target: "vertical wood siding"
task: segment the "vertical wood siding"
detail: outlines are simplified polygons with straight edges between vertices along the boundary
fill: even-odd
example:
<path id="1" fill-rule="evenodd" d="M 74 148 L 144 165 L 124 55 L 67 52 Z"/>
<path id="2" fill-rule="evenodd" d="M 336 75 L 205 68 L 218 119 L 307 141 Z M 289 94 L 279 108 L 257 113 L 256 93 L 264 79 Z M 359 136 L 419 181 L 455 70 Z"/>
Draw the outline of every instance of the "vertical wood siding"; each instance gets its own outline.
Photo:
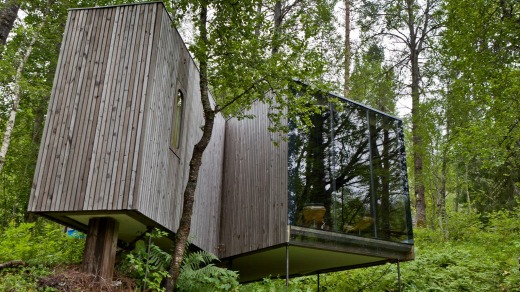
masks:
<path id="1" fill-rule="evenodd" d="M 142 159 L 139 176 L 139 195 L 138 208 L 143 214 L 173 231 L 177 230 L 181 214 L 183 192 L 187 182 L 189 161 L 192 155 L 193 147 L 202 135 L 201 127 L 204 121 L 200 96 L 198 71 L 178 33 L 171 25 L 171 21 L 165 12 L 162 16 L 156 63 L 151 91 L 146 108 L 145 129 L 142 139 Z M 211 141 L 203 156 L 203 161 L 199 176 L 199 181 L 195 196 L 195 205 L 190 236 L 194 244 L 213 253 L 217 253 L 220 210 L 220 196 L 221 190 L 225 120 L 218 115 Z M 174 99 L 180 89 L 184 95 L 184 108 L 179 151 L 174 152 L 169 148 L 172 132 Z"/>
<path id="2" fill-rule="evenodd" d="M 133 202 L 137 166 L 138 142 L 142 129 L 138 127 L 142 118 L 150 65 L 154 57 L 155 18 L 161 7 L 157 4 L 147 5 L 133 5 L 108 8 L 73 10 L 69 13 L 52 93 L 29 205 L 29 211 L 125 210 L 134 209 Z"/>
<path id="3" fill-rule="evenodd" d="M 226 125 L 226 137 L 222 201 L 220 243 L 221 247 L 219 257 L 226 257 L 257 250 L 286 242 L 287 224 L 287 143 L 277 140 L 277 134 L 270 133 L 267 129 L 269 122 L 267 117 L 268 111 L 268 106 L 263 104 L 255 104 L 250 112 L 257 117 L 239 121 L 235 119 L 229 120 Z M 273 146 L 272 139 L 280 141 L 279 147 Z"/>
<path id="4" fill-rule="evenodd" d="M 200 139 L 203 119 L 200 97 L 198 71 L 178 32 L 172 27 L 170 19 L 161 2 L 90 9 L 70 10 L 52 93 L 29 205 L 29 212 L 67 212 L 136 210 L 173 232 L 177 230 L 182 204 L 182 193 L 187 181 L 188 166 L 194 144 Z M 208 251 L 217 253 L 221 198 L 225 121 L 220 115 L 216 121 L 213 137 L 203 159 L 193 218 L 192 237 L 195 244 Z M 170 149 L 173 115 L 174 98 L 179 89 L 183 91 L 185 99 L 180 146 L 176 154 Z"/>

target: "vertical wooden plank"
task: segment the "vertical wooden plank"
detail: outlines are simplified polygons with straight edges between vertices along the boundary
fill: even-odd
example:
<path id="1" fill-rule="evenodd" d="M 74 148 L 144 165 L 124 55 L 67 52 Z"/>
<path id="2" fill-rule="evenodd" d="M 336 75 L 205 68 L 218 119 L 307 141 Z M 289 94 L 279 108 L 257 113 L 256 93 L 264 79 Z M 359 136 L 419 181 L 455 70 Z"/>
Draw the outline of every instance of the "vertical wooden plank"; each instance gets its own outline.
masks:
<path id="1" fill-rule="evenodd" d="M 85 90 L 88 90 L 89 83 L 92 78 L 93 60 L 91 51 L 95 50 L 98 32 L 97 28 L 99 13 L 99 9 L 92 11 L 92 17 L 89 23 L 90 28 L 86 38 L 87 38 L 82 56 L 81 74 L 77 81 L 78 85 L 74 97 L 74 105 L 71 119 L 68 125 L 67 144 L 65 151 L 64 164 L 64 173 L 59 183 L 57 200 L 54 210 L 67 210 L 70 202 L 77 195 L 68 190 L 68 186 L 71 184 L 77 185 L 74 175 L 74 165 L 79 161 L 78 156 L 77 149 L 81 147 L 78 142 L 80 129 L 82 127 L 86 110 L 85 109 L 85 101 L 89 99 L 86 97 Z"/>
<path id="2" fill-rule="evenodd" d="M 81 162 L 82 149 L 83 145 L 79 142 L 82 138 L 82 128 L 86 126 L 85 117 L 89 113 L 86 109 L 88 98 L 87 92 L 89 91 L 95 68 L 95 54 L 88 55 L 86 70 L 87 71 L 86 80 L 78 80 L 84 83 L 83 89 L 78 93 L 81 97 L 79 102 L 78 115 L 75 122 L 76 124 L 73 131 L 72 143 L 71 144 L 69 156 L 73 156 L 73 159 L 69 159 L 66 165 L 67 173 L 67 178 L 64 182 L 62 190 L 66 198 L 62 200 L 62 204 L 59 208 L 59 210 L 69 210 L 70 206 L 76 199 L 76 197 L 80 195 L 72 191 L 78 184 L 77 177 L 77 172 L 78 166 Z M 100 16 L 98 11 L 94 11 L 92 32 L 90 35 L 91 40 L 92 52 L 96 51 L 98 39 L 96 35 L 99 35 L 98 29 L 99 29 L 97 20 Z"/>
<path id="3" fill-rule="evenodd" d="M 143 135 L 143 129 L 147 128 L 146 122 L 147 116 L 146 110 L 149 106 L 150 98 L 150 94 L 153 88 L 151 87 L 153 80 L 154 73 L 157 57 L 157 52 L 151 50 L 159 41 L 158 37 L 160 28 L 160 15 L 162 11 L 161 9 L 157 10 L 157 5 L 153 5 L 153 11 L 151 20 L 152 26 L 150 32 L 149 46 L 150 56 L 146 67 L 148 72 L 145 71 L 145 79 L 143 91 L 143 96 L 141 102 L 138 121 L 136 143 L 133 166 L 132 167 L 132 175 L 130 187 L 131 189 L 140 191 L 142 171 L 143 171 L 143 151 L 140 146 L 144 144 L 145 139 L 145 135 Z M 137 208 L 140 209 L 140 206 L 136 206 L 138 199 L 134 193 L 132 196 L 132 201 L 128 200 Z"/>
<path id="4" fill-rule="evenodd" d="M 40 208 L 38 204 L 40 196 L 40 190 L 45 167 L 45 151 L 47 148 L 41 146 L 39 150 L 37 165 L 36 164 L 34 179 L 31 191 L 30 201 L 28 205 L 28 210 L 35 211 Z M 66 50 L 63 45 L 60 48 L 60 52 L 57 64 L 57 71 L 54 77 L 53 85 L 51 93 L 51 100 L 47 112 L 47 118 L 52 111 L 54 103 L 56 99 L 55 95 L 58 86 L 59 76 L 62 76 L 63 71 L 62 67 L 65 57 L 64 57 Z M 72 13 L 69 11 L 62 40 L 62 44 L 69 42 L 70 36 L 69 37 L 71 23 Z M 50 118 L 45 119 L 44 131 L 42 134 L 42 140 L 41 145 L 47 145 L 50 133 L 49 132 Z"/>
<path id="5" fill-rule="evenodd" d="M 143 88 L 148 81 L 145 77 L 145 72 L 149 63 L 147 61 L 150 54 L 148 43 L 151 25 L 151 14 L 152 10 L 150 6 L 146 5 L 144 11 L 144 20 L 143 31 L 141 35 L 141 47 L 138 61 L 139 73 L 139 81 L 135 83 L 134 90 L 136 93 L 133 99 L 133 105 L 131 122 L 128 127 L 131 128 L 131 135 L 129 135 L 129 140 L 127 140 L 127 148 L 125 149 L 126 161 L 124 163 L 124 167 L 126 175 L 124 177 L 125 181 L 121 183 L 121 187 L 120 192 L 124 193 L 121 209 L 130 209 L 132 205 L 132 197 L 134 193 L 134 189 L 130 187 L 132 172 L 132 162 L 134 157 L 136 144 L 137 128 L 141 102 L 143 98 Z"/>
<path id="6" fill-rule="evenodd" d="M 222 197 L 222 216 L 220 241 L 224 248 L 219 256 L 230 256 L 263 248 L 285 242 L 284 234 L 287 223 L 287 165 L 287 159 L 286 142 L 281 142 L 279 147 L 275 147 L 271 141 L 271 135 L 267 129 L 269 124 L 268 117 L 268 106 L 256 103 L 249 112 L 256 115 L 256 119 L 239 121 L 232 119 L 228 121 L 226 131 L 224 178 Z"/>
<path id="7" fill-rule="evenodd" d="M 58 170 L 55 182 L 52 187 L 53 200 L 51 202 L 51 210 L 54 211 L 60 208 L 60 205 L 67 200 L 62 200 L 62 195 L 63 185 L 69 173 L 67 167 L 72 141 L 72 137 L 76 116 L 78 112 L 78 105 L 80 100 L 79 95 L 84 83 L 85 67 L 87 63 L 87 57 L 90 47 L 90 36 L 92 32 L 92 19 L 95 11 L 89 11 L 87 18 L 84 24 L 85 27 L 81 36 L 83 44 L 76 57 L 77 59 L 77 64 L 75 68 L 75 78 L 69 92 L 67 100 L 67 114 L 61 126 L 62 130 L 60 140 L 58 147 L 59 155 Z"/>
<path id="8" fill-rule="evenodd" d="M 39 194 L 38 205 L 38 210 L 45 210 L 45 202 L 47 201 L 47 197 L 45 191 L 46 186 L 49 180 L 49 174 L 52 174 L 51 160 L 52 152 L 56 138 L 56 125 L 60 119 L 61 107 L 63 103 L 62 94 L 67 77 L 70 78 L 68 71 L 70 68 L 69 64 L 72 59 L 72 53 L 75 48 L 77 38 L 75 37 L 78 31 L 78 27 L 80 24 L 81 15 L 70 11 L 70 27 L 68 31 L 70 41 L 69 45 L 64 47 L 63 68 L 56 76 L 58 77 L 49 107 L 48 114 L 48 127 L 46 131 L 46 138 L 41 159 L 43 168 L 39 173 L 39 183 L 35 192 Z"/>
<path id="9" fill-rule="evenodd" d="M 91 168 L 95 160 L 94 153 L 95 144 L 96 139 L 95 135 L 98 126 L 100 111 L 103 108 L 101 103 L 103 96 L 102 94 L 105 89 L 106 83 L 105 85 L 106 76 L 109 70 L 108 58 L 109 58 L 111 47 L 111 40 L 113 32 L 116 15 L 116 9 L 110 9 L 106 8 L 107 13 L 104 19 L 102 20 L 105 24 L 105 29 L 103 32 L 103 38 L 100 50 L 101 54 L 99 67 L 96 75 L 96 79 L 92 93 L 93 101 L 90 105 L 91 114 L 88 117 L 85 141 L 86 145 L 86 158 L 82 167 L 80 180 L 82 183 L 79 191 L 81 195 L 80 201 L 76 205 L 76 209 L 87 210 L 90 202 L 93 200 L 94 195 L 95 194 L 87 191 L 91 185 L 91 181 L 89 181 Z"/>
<path id="10" fill-rule="evenodd" d="M 86 24 L 89 15 L 86 13 L 80 13 L 80 19 L 77 33 L 78 41 L 71 56 L 71 62 L 68 73 L 66 77 L 68 82 L 65 83 L 63 87 L 63 95 L 56 111 L 56 116 L 59 120 L 54 125 L 53 131 L 56 135 L 54 139 L 51 152 L 49 153 L 50 159 L 49 171 L 44 192 L 45 201 L 43 203 L 46 210 L 51 210 L 51 204 L 55 195 L 54 190 L 56 183 L 60 181 L 62 170 L 61 165 L 64 140 L 66 124 L 70 116 L 70 112 L 69 112 L 71 101 L 69 97 L 75 88 L 78 71 L 78 62 L 85 40 L 83 36 L 88 28 Z"/>
<path id="11" fill-rule="evenodd" d="M 111 37 L 109 43 L 109 49 L 107 62 L 107 66 L 105 72 L 105 79 L 103 83 L 103 90 L 101 95 L 101 99 L 98 118 L 97 116 L 96 130 L 94 137 L 92 156 L 90 163 L 86 194 L 89 194 L 89 200 L 85 201 L 83 209 L 86 210 L 92 210 L 97 208 L 97 202 L 99 198 L 99 189 L 96 188 L 99 175 L 100 161 L 102 157 L 102 144 L 104 136 L 105 125 L 105 121 L 110 101 L 110 96 L 107 92 L 110 88 L 111 81 L 113 77 L 112 75 L 114 66 L 112 62 L 115 58 L 114 53 L 116 49 L 114 47 L 117 40 L 116 36 L 119 29 L 120 15 L 120 9 L 115 9 L 115 17 Z"/>
<path id="12" fill-rule="evenodd" d="M 121 209 L 124 194 L 121 190 L 121 186 L 125 184 L 127 159 L 128 139 L 131 135 L 130 118 L 132 111 L 135 110 L 135 100 L 136 98 L 134 90 L 135 89 L 134 85 L 141 81 L 139 79 L 140 62 L 142 50 L 142 44 L 141 40 L 144 11 L 141 5 L 137 5 L 135 13 L 136 17 L 134 25 L 135 29 L 132 39 L 131 44 L 134 44 L 138 47 L 130 53 L 131 59 L 130 74 L 125 86 L 125 89 L 123 93 L 124 108 L 123 115 L 120 122 L 118 132 L 122 133 L 118 138 L 118 148 L 116 152 L 116 159 L 117 159 L 112 172 L 115 173 L 111 184 L 114 188 L 109 192 L 114 194 L 114 199 L 111 208 L 114 209 Z"/>
<path id="13" fill-rule="evenodd" d="M 120 10 L 120 18 L 121 20 L 116 37 L 117 44 L 116 49 L 116 55 L 112 62 L 113 68 L 110 88 L 107 91 L 107 101 L 106 114 L 104 122 L 103 135 L 99 167 L 98 180 L 96 186 L 96 191 L 99 195 L 96 201 L 96 210 L 105 210 L 110 196 L 106 187 L 106 181 L 112 175 L 109 171 L 109 167 L 113 158 L 111 148 L 114 135 L 113 130 L 116 123 L 120 102 L 119 94 L 120 88 L 123 78 L 123 70 L 125 62 L 126 52 L 125 43 L 129 32 L 127 28 L 128 23 L 132 15 L 129 10 L 131 6 L 118 7 Z"/>
<path id="14" fill-rule="evenodd" d="M 98 9 L 98 14 L 96 20 L 98 24 L 96 31 L 96 40 L 93 49 L 95 52 L 91 61 L 92 65 L 90 80 L 88 88 L 84 91 L 83 102 L 83 113 L 80 118 L 81 126 L 78 130 L 76 142 L 80 144 L 78 152 L 75 156 L 77 159 L 73 168 L 74 174 L 68 191 L 74 195 L 74 199 L 69 204 L 69 209 L 77 210 L 84 204 L 86 184 L 85 173 L 89 164 L 89 151 L 91 134 L 91 129 L 93 125 L 93 117 L 98 114 L 94 111 L 99 100 L 97 92 L 101 82 L 103 74 L 102 69 L 105 63 L 104 57 L 107 35 L 106 30 L 109 30 L 109 23 L 107 20 L 110 16 L 111 9 Z"/>
<path id="15" fill-rule="evenodd" d="M 107 151 L 108 163 L 106 163 L 106 182 L 102 187 L 107 191 L 103 206 L 104 209 L 112 209 L 114 198 L 115 179 L 117 174 L 117 168 L 121 143 L 121 139 L 124 134 L 121 123 L 124 119 L 128 89 L 128 84 L 133 65 L 132 63 L 135 44 L 134 32 L 136 16 L 135 11 L 137 6 L 127 6 L 127 24 L 124 26 L 125 32 L 122 42 L 122 51 L 119 75 L 120 80 L 116 87 L 114 104 L 118 104 L 113 108 L 110 126 L 109 144 L 107 146 Z"/>

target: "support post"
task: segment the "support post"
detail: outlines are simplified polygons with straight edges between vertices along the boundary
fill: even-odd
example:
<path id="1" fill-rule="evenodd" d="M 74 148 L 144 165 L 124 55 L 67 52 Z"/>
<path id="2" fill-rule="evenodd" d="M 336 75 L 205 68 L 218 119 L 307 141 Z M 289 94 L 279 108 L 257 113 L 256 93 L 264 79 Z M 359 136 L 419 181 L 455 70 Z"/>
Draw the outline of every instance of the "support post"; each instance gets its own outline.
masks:
<path id="1" fill-rule="evenodd" d="M 288 291 L 289 285 L 289 245 L 287 242 L 286 247 L 286 291 Z"/>
<path id="2" fill-rule="evenodd" d="M 398 291 L 400 292 L 402 291 L 401 280 L 400 263 L 399 258 L 397 261 L 398 280 Z"/>
<path id="3" fill-rule="evenodd" d="M 89 223 L 83 259 L 83 270 L 87 273 L 97 275 L 95 277 L 110 281 L 112 280 L 114 268 L 118 233 L 118 223 L 115 219 L 108 217 L 97 217 L 89 219 Z"/>

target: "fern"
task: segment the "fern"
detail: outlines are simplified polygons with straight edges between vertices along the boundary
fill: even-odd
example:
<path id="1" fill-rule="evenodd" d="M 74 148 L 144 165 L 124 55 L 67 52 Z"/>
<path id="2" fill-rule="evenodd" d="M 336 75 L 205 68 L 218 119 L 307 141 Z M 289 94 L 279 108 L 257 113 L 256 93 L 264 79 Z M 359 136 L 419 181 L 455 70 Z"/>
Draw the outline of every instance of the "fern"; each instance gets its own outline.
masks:
<path id="1" fill-rule="evenodd" d="M 193 291 L 225 291 L 236 290 L 238 286 L 238 275 L 235 271 L 231 271 L 214 265 L 213 262 L 218 261 L 218 258 L 214 255 L 205 251 L 199 251 L 195 252 L 188 252 L 183 261 L 181 268 L 181 273 L 177 283 L 177 290 L 186 292 Z"/>
<path id="2" fill-rule="evenodd" d="M 204 266 L 209 265 L 214 261 L 218 261 L 217 257 L 211 253 L 203 251 L 200 251 L 196 252 L 188 253 L 185 257 L 182 264 L 181 271 L 184 272 L 193 272 L 200 269 Z"/>
<path id="3" fill-rule="evenodd" d="M 167 270 L 171 261 L 171 255 L 168 253 L 164 251 L 159 247 L 152 243 L 149 247 L 148 264 L 150 266 L 158 267 L 162 267 L 163 269 Z"/>
<path id="4" fill-rule="evenodd" d="M 211 253 L 203 251 L 193 252 L 186 251 L 181 268 L 181 273 L 177 283 L 177 287 L 178 291 L 229 291 L 238 289 L 238 273 L 223 268 L 217 267 L 214 263 L 219 259 Z M 170 275 L 167 272 L 172 259 L 171 255 L 152 243 L 148 245 L 141 239 L 135 245 L 134 250 L 127 255 L 120 268 L 124 273 L 138 280 L 138 286 L 153 291 L 165 291 L 161 286 L 161 282 Z M 155 230 L 151 233 L 146 235 L 154 239 L 165 235 L 162 232 Z"/>
<path id="5" fill-rule="evenodd" d="M 142 240 L 140 240 L 135 243 L 135 247 L 133 251 L 126 255 L 124 262 L 120 265 L 120 269 L 123 273 L 136 279 L 139 287 L 152 291 L 165 291 L 161 286 L 162 281 L 169 276 L 168 272 L 168 268 L 171 261 L 171 255 L 161 249 L 152 242 L 148 245 Z M 150 238 L 161 238 L 165 233 L 155 229 L 153 232 L 145 234 Z"/>

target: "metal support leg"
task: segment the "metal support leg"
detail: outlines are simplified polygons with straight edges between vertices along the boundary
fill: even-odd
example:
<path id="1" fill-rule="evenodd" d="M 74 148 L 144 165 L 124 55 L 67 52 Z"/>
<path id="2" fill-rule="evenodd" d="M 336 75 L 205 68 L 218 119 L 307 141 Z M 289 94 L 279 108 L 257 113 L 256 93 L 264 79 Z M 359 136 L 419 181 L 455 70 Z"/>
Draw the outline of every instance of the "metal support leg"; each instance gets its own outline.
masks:
<path id="1" fill-rule="evenodd" d="M 289 246 L 287 243 L 286 248 L 286 291 L 288 291 L 289 283 Z"/>
<path id="2" fill-rule="evenodd" d="M 318 272 L 317 277 L 317 292 L 321 291 L 320 290 L 320 275 Z"/>
<path id="3" fill-rule="evenodd" d="M 401 277 L 400 268 L 400 264 L 399 260 L 397 260 L 397 264 L 398 278 L 398 291 L 400 292 L 402 291 L 401 284 Z"/>

